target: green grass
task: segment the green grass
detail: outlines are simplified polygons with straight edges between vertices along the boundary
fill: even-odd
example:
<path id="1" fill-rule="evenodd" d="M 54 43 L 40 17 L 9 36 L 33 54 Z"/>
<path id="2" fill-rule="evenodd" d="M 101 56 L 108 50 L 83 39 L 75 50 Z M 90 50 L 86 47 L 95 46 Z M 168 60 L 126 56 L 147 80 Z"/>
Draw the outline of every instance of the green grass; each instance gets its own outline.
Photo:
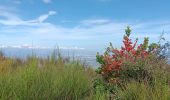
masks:
<path id="1" fill-rule="evenodd" d="M 152 80 L 143 80 L 139 82 L 134 80 L 131 81 L 126 84 L 126 89 L 124 90 L 118 90 L 116 96 L 118 100 L 170 100 L 170 72 L 168 70 L 170 66 L 164 63 L 164 61 L 158 61 L 157 63 L 151 64 L 147 66 L 147 68 L 149 67 L 152 69 L 147 69 L 151 71 L 152 75 Z M 161 68 L 164 67 L 165 67 L 166 65 L 167 69 Z"/>
<path id="2" fill-rule="evenodd" d="M 149 85 L 143 82 L 141 83 L 136 82 L 132 82 L 132 83 L 127 84 L 127 88 L 126 91 L 122 91 L 120 90 L 117 94 L 118 98 L 121 100 L 170 100 L 170 87 L 168 85 L 156 84 L 154 85 L 156 86 L 152 87 Z"/>
<path id="3" fill-rule="evenodd" d="M 77 61 L 71 61 L 65 62 L 63 58 L 54 58 L 54 57 L 46 59 L 39 59 L 35 57 L 30 57 L 32 58 L 29 58 L 25 61 L 18 61 L 15 59 L 11 59 L 7 58 L 5 59 L 1 59 L 0 66 L 0 99 L 3 100 L 79 100 L 84 99 L 90 97 L 90 93 L 92 84 L 92 80 L 95 73 L 94 72 L 92 68 L 86 68 L 85 70 L 84 66 Z"/>
<path id="4" fill-rule="evenodd" d="M 34 57 L 36 56 L 29 57 L 24 61 L 19 59 L 15 59 L 7 58 L 0 56 L 0 100 L 108 100 L 110 95 L 108 92 L 101 91 L 97 91 L 93 89 L 93 81 L 97 78 L 102 76 L 97 76 L 93 68 L 89 67 L 85 68 L 79 61 L 70 61 L 61 57 L 60 55 L 56 56 L 53 55 L 45 59 L 39 58 Z M 147 68 L 153 68 L 151 70 L 153 77 L 152 84 L 144 80 L 141 82 L 133 81 L 127 82 L 125 90 L 118 89 L 116 94 L 111 96 L 111 100 L 170 100 L 170 85 L 169 81 L 170 79 L 170 75 L 169 70 L 163 70 L 158 67 L 162 67 L 169 66 L 161 62 L 154 63 Z"/>

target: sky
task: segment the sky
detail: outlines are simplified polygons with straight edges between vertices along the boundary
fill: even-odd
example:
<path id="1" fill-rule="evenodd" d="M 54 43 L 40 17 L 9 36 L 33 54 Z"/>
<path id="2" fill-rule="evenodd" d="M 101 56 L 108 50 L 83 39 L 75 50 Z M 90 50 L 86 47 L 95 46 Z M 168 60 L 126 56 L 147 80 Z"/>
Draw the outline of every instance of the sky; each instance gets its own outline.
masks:
<path id="1" fill-rule="evenodd" d="M 150 43 L 157 42 L 161 33 L 164 32 L 165 39 L 170 41 L 170 5 L 169 7 L 170 1 L 168 0 L 0 0 L 0 45 L 3 46 L 32 45 L 43 47 L 52 47 L 59 46 L 67 48 L 71 48 L 73 47 L 88 50 L 98 51 L 99 50 L 104 50 L 109 44 L 109 42 L 112 42 L 114 47 L 119 48 L 122 43 L 122 38 L 125 32 L 124 31 L 128 25 L 132 30 L 131 38 L 135 40 L 135 38 L 139 37 L 139 43 L 141 43 L 144 37 L 149 37 Z"/>

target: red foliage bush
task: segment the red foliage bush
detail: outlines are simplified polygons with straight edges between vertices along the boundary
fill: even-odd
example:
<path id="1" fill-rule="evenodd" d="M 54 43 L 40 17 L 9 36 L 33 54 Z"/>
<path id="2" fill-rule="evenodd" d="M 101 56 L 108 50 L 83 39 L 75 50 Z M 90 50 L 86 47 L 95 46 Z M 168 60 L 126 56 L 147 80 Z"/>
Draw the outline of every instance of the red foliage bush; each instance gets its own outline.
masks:
<path id="1" fill-rule="evenodd" d="M 147 57 L 148 57 L 149 52 L 147 51 L 148 43 L 148 38 L 145 38 L 143 44 L 140 44 L 138 47 L 137 44 L 138 40 L 137 38 L 133 44 L 132 41 L 129 37 L 131 33 L 131 31 L 129 27 L 125 30 L 126 33 L 123 39 L 123 45 L 120 50 L 113 48 L 112 43 L 108 48 L 104 55 L 97 55 L 97 61 L 101 64 L 101 68 L 99 68 L 98 72 L 104 77 L 105 81 L 107 81 L 109 83 L 113 83 L 117 82 L 118 79 L 119 81 L 120 74 L 122 70 L 126 70 L 122 67 L 123 65 L 123 64 L 127 62 L 132 64 L 135 65 L 139 59 L 141 60 L 146 58 Z"/>

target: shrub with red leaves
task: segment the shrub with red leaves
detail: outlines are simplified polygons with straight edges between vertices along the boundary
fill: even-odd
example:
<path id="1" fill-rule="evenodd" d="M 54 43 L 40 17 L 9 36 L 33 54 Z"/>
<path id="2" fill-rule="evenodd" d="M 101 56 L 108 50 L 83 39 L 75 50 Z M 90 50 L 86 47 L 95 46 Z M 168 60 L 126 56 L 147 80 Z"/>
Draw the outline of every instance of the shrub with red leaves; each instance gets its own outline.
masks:
<path id="1" fill-rule="evenodd" d="M 112 45 L 110 42 L 110 47 L 107 48 L 106 52 L 102 55 L 97 54 L 97 60 L 101 65 L 101 66 L 97 71 L 98 73 L 102 75 L 105 82 L 110 84 L 114 84 L 119 82 L 121 75 L 124 70 L 128 70 L 124 66 L 125 63 L 131 63 L 133 65 L 137 64 L 138 60 L 145 60 L 146 57 L 147 59 L 149 52 L 147 51 L 148 45 L 148 38 L 145 38 L 143 43 L 138 46 L 137 45 L 138 40 L 137 38 L 133 44 L 132 41 L 129 37 L 130 37 L 131 31 L 129 27 L 127 27 L 126 31 L 125 29 L 126 34 L 124 36 L 123 41 L 123 45 L 120 50 L 115 48 L 114 49 Z"/>

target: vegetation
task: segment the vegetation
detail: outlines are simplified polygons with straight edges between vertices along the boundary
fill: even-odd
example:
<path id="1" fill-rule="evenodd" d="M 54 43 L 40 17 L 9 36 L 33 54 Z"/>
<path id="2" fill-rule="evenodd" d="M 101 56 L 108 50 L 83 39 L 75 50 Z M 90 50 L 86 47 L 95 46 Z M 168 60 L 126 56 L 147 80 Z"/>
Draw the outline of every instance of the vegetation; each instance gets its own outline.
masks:
<path id="1" fill-rule="evenodd" d="M 108 47 L 103 55 L 97 54 L 97 60 L 101 65 L 95 72 L 93 68 L 88 66 L 85 66 L 78 61 L 67 59 L 69 58 L 62 58 L 59 52 L 57 56 L 54 52 L 49 58 L 39 58 L 35 56 L 28 57 L 26 60 L 6 58 L 1 52 L 0 55 L 0 100 L 109 100 L 170 100 L 170 67 L 167 63 L 165 51 L 169 49 L 170 46 L 168 42 L 164 44 L 159 43 L 151 43 L 149 46 L 149 38 L 145 38 L 143 44 L 137 45 L 138 40 L 137 38 L 133 44 L 130 38 L 131 32 L 129 27 L 125 30 L 125 34 L 123 38 L 123 45 L 120 49 L 114 48 L 112 44 Z"/>
<path id="2" fill-rule="evenodd" d="M 95 75 L 94 71 L 90 68 L 86 68 L 83 66 L 77 61 L 69 61 L 66 59 L 59 57 L 51 56 L 51 58 L 46 59 L 42 59 L 34 57 L 29 57 L 27 60 L 23 61 L 18 59 L 14 59 L 6 58 L 2 55 L 0 57 L 0 99 L 3 100 L 55 100 L 77 100 L 84 99 L 88 96 L 90 96 L 90 92 L 89 88 L 91 87 L 92 81 L 92 80 Z"/>
<path id="3" fill-rule="evenodd" d="M 137 45 L 137 40 L 139 39 L 136 39 L 134 44 L 133 45 L 131 38 L 130 40 L 131 31 L 129 27 L 126 28 L 123 40 L 123 45 L 120 50 L 115 48 L 110 43 L 110 47 L 107 48 L 106 52 L 102 55 L 97 54 L 97 61 L 102 65 L 96 71 L 100 76 L 94 83 L 94 87 L 95 91 L 99 91 L 102 93 L 104 92 L 110 94 L 109 99 L 128 100 L 169 100 L 170 98 L 170 76 L 169 78 L 170 73 L 169 71 L 170 65 L 167 64 L 166 56 L 166 52 L 169 48 L 169 44 L 167 43 L 166 42 L 163 46 L 160 42 L 156 43 L 151 43 L 149 46 L 149 38 L 144 38 L 144 42 L 138 46 Z M 98 88 L 101 87 L 103 88 Z"/>

